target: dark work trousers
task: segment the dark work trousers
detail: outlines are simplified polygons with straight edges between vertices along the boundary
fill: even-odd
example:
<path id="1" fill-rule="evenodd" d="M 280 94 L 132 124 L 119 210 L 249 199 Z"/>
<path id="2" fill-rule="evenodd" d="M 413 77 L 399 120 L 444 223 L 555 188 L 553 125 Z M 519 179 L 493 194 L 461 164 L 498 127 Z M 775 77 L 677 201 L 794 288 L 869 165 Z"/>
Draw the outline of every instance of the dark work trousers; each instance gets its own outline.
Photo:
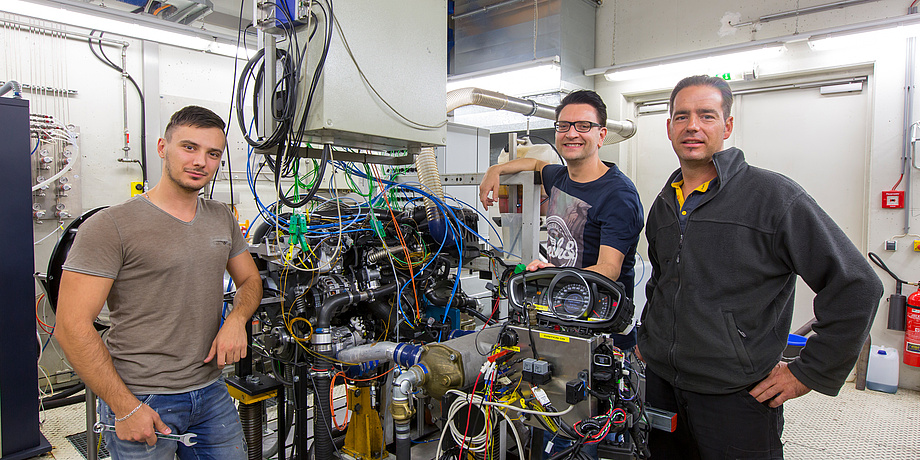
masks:
<path id="1" fill-rule="evenodd" d="M 646 404 L 652 407 L 678 413 L 677 424 L 675 433 L 654 429 L 650 432 L 649 445 L 652 460 L 691 459 L 711 460 L 748 459 L 768 460 L 783 459 L 783 451 L 780 438 L 783 427 L 782 406 L 773 408 L 758 402 L 745 390 L 730 394 L 720 395 L 701 394 L 676 388 L 646 367 Z"/>

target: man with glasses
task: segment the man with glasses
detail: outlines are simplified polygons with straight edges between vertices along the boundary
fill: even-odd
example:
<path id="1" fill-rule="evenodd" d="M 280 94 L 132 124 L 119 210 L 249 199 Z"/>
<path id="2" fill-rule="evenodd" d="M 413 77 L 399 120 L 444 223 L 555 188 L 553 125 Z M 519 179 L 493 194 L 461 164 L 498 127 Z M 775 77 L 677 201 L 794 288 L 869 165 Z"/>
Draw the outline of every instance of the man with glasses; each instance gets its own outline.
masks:
<path id="1" fill-rule="evenodd" d="M 584 90 L 571 93 L 565 97 L 556 109 L 556 147 L 568 165 L 554 165 L 531 158 L 523 158 L 491 166 L 485 174 L 480 189 L 480 200 L 486 209 L 497 200 L 501 175 L 527 171 L 541 172 L 543 187 L 549 198 L 546 222 L 548 261 L 535 260 L 526 267 L 530 271 L 549 266 L 577 267 L 594 271 L 623 284 L 629 297 L 633 297 L 635 254 L 640 232 L 643 226 L 643 210 L 635 185 L 614 164 L 601 161 L 598 152 L 607 134 L 606 122 L 607 116 L 606 106 L 598 94 L 593 91 Z M 636 343 L 635 332 L 622 336 L 614 336 L 614 344 L 622 350 L 631 350 Z"/>

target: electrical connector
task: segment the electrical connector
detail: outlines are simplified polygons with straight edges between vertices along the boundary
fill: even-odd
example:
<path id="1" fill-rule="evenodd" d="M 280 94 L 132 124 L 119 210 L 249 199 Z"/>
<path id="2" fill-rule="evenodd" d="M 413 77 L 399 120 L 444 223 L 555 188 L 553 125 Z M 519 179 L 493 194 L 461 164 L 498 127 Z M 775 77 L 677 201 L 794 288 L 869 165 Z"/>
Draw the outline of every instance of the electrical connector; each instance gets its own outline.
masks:
<path id="1" fill-rule="evenodd" d="M 651 427 L 660 430 L 673 433 L 676 429 L 677 420 L 676 417 L 676 413 L 655 408 L 648 406 L 645 407 L 648 421 Z"/>
<path id="2" fill-rule="evenodd" d="M 574 405 L 586 399 L 586 389 L 585 382 L 579 378 L 566 383 L 566 388 L 565 392 L 566 396 L 566 403 L 570 405 Z"/>
<path id="3" fill-rule="evenodd" d="M 552 368 L 551 364 L 545 361 L 532 358 L 526 358 L 523 362 L 523 379 L 533 385 L 542 385 L 550 381 L 552 377 Z"/>
<path id="4" fill-rule="evenodd" d="M 537 387 L 532 387 L 531 391 L 533 395 L 541 405 L 546 406 L 550 404 L 550 398 L 546 395 L 545 391 Z"/>
<path id="5" fill-rule="evenodd" d="M 487 362 L 500 363 L 507 361 L 510 357 L 513 352 L 507 349 L 505 349 L 497 353 L 491 355 L 487 358 Z"/>

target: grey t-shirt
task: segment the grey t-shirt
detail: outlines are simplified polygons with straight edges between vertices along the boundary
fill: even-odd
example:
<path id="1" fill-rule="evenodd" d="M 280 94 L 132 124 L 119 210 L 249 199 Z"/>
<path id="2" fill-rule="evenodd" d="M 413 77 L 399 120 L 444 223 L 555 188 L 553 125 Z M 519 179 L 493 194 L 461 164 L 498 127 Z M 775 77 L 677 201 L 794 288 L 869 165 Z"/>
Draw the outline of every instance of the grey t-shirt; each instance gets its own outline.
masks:
<path id="1" fill-rule="evenodd" d="M 247 250 L 247 245 L 234 218 L 225 204 L 199 198 L 196 215 L 191 222 L 183 222 L 157 207 L 141 195 L 123 203 L 98 212 L 81 225 L 63 268 L 68 271 L 114 279 L 107 301 L 112 325 L 106 340 L 116 371 L 134 394 L 162 394 L 186 392 L 206 386 L 219 376 L 216 359 L 207 364 L 203 362 L 217 333 L 221 318 L 224 273 L 228 260 Z"/>

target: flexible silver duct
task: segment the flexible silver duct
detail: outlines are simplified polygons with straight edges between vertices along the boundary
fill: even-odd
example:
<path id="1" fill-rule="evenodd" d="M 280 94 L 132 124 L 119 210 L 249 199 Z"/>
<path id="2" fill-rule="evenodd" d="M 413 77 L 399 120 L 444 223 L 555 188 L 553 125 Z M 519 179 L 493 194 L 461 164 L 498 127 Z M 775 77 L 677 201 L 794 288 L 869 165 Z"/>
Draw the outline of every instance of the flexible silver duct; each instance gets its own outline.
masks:
<path id="1" fill-rule="evenodd" d="M 534 116 L 555 121 L 555 107 L 538 103 L 534 101 L 510 96 L 496 92 L 478 88 L 462 88 L 447 92 L 447 113 L 451 112 L 459 107 L 474 105 L 517 113 L 529 116 Z M 616 135 L 608 137 L 605 144 L 617 143 L 632 137 L 636 132 L 636 124 L 630 120 L 608 120 L 606 125 L 608 132 Z"/>
<path id="2" fill-rule="evenodd" d="M 392 342 L 378 342 L 372 345 L 364 345 L 343 350 L 337 354 L 337 359 L 349 363 L 363 363 L 369 361 L 387 361 L 392 360 L 394 351 L 399 344 Z"/>
<path id="3" fill-rule="evenodd" d="M 11 80 L 6 82 L 0 89 L 0 96 L 2 96 L 11 90 L 12 90 L 15 98 L 21 98 L 21 87 L 20 83 Z"/>
<path id="4" fill-rule="evenodd" d="M 437 164 L 433 147 L 423 147 L 417 156 L 415 161 L 418 178 L 420 183 L 426 188 L 428 193 L 443 201 L 444 195 L 441 183 L 441 179 Z M 426 208 L 426 212 L 429 222 L 440 220 L 440 214 L 435 203 L 426 197 L 424 201 Z M 436 241 L 441 241 L 441 237 L 435 236 Z"/>

